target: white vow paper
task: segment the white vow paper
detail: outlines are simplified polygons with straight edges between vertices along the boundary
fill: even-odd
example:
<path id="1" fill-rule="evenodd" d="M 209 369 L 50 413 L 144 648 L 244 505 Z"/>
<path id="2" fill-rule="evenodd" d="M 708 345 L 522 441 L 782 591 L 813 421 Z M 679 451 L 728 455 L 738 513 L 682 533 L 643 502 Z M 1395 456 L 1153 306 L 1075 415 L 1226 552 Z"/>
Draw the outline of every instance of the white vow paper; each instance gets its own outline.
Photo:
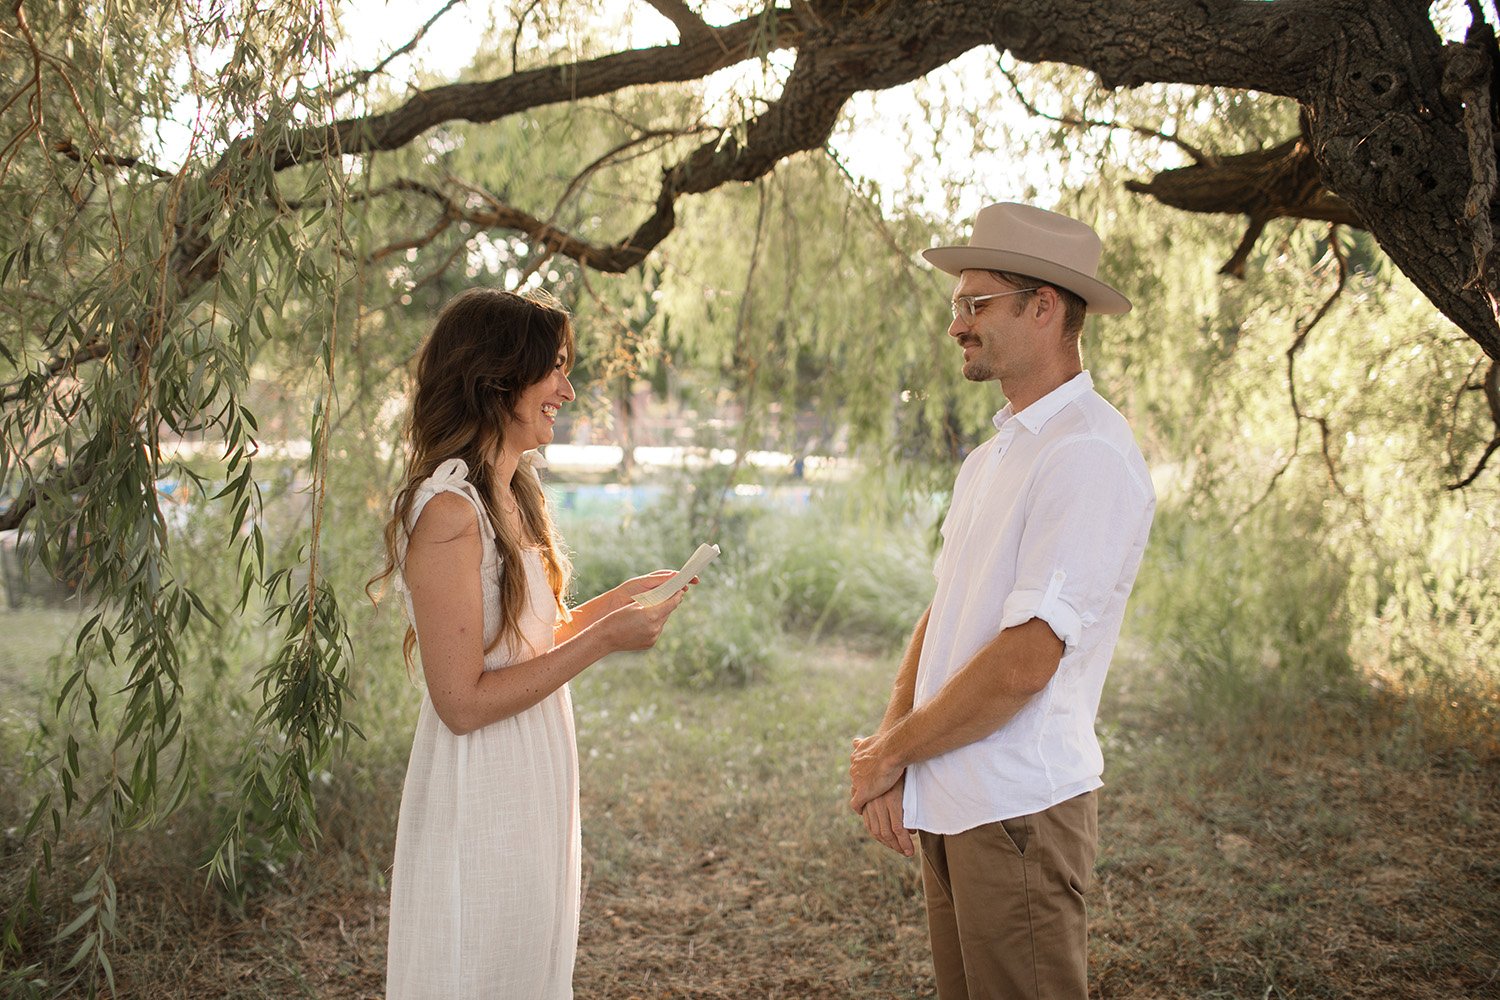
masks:
<path id="1" fill-rule="evenodd" d="M 719 546 L 708 543 L 702 543 L 678 572 L 664 583 L 650 590 L 635 596 L 633 601 L 644 607 L 653 607 L 663 602 L 685 586 L 715 559 L 720 555 Z"/>

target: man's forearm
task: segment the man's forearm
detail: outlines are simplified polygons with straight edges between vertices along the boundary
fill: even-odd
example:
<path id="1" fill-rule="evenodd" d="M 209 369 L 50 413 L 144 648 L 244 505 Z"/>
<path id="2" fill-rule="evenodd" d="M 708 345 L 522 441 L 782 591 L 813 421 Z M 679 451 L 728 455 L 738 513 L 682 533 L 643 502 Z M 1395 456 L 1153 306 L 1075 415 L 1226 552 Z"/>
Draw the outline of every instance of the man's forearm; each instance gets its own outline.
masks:
<path id="1" fill-rule="evenodd" d="M 914 629 L 898 670 L 891 697 L 879 728 L 883 732 L 890 729 L 911 712 L 914 702 L 915 680 L 931 609 L 930 605 L 920 618 Z"/>
<path id="2" fill-rule="evenodd" d="M 1034 620 L 1004 631 L 961 668 L 932 700 L 896 721 L 889 729 L 881 728 L 879 753 L 888 767 L 902 768 L 983 739 L 1002 727 L 1053 678 L 1065 647 L 1043 620 Z"/>

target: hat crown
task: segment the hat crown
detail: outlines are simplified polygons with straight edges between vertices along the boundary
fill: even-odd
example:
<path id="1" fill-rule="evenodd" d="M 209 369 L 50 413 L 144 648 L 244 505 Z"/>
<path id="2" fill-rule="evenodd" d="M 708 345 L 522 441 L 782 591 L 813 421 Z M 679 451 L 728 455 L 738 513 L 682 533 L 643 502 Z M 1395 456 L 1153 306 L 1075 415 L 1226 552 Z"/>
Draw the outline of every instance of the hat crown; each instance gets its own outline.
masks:
<path id="1" fill-rule="evenodd" d="M 1119 314 L 1130 311 L 1130 300 L 1096 277 L 1102 256 L 1102 241 L 1090 225 L 1067 216 L 1019 203 L 999 203 L 986 206 L 977 213 L 970 241 L 964 246 L 943 246 L 922 250 L 923 258 L 948 274 L 959 275 L 965 270 L 974 269 L 1014 273 L 1062 288 L 1082 297 L 1091 313 Z"/>
<path id="2" fill-rule="evenodd" d="M 1096 277 L 1102 250 L 1102 242 L 1091 226 L 1067 216 L 1020 203 L 999 203 L 984 207 L 977 214 L 969 247 L 1017 252 L 1064 265 L 1091 278 Z"/>

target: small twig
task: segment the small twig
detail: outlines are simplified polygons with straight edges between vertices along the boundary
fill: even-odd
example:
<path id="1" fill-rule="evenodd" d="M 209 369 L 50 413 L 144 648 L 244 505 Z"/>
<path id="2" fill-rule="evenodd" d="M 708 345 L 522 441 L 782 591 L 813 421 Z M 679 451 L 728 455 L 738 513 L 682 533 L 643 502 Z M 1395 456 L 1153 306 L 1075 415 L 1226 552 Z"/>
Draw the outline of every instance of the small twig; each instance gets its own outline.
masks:
<path id="1" fill-rule="evenodd" d="M 1295 365 L 1297 356 L 1305 346 L 1311 332 L 1323 319 L 1344 290 L 1348 275 L 1347 260 L 1338 241 L 1338 224 L 1332 224 L 1329 229 L 1328 242 L 1338 268 L 1336 286 L 1311 317 L 1301 325 L 1291 345 L 1285 353 L 1288 393 L 1295 419 L 1294 438 L 1291 453 L 1277 471 L 1273 474 L 1261 496 L 1235 518 L 1231 529 L 1237 528 L 1241 522 L 1269 498 L 1276 485 L 1300 453 L 1301 430 L 1303 422 L 1311 422 L 1319 427 L 1321 435 L 1321 450 L 1331 483 L 1340 495 L 1348 495 L 1338 477 L 1337 468 L 1330 449 L 1330 428 L 1326 417 L 1307 414 L 1302 409 L 1298 398 L 1295 377 Z"/>
<path id="2" fill-rule="evenodd" d="M 100 359 L 109 356 L 110 346 L 103 341 L 94 340 L 68 354 L 55 357 L 44 368 L 46 379 L 50 380 L 63 373 L 74 369 L 80 364 Z M 0 404 L 9 404 L 24 398 L 27 394 L 25 383 L 36 376 L 32 374 L 20 378 L 8 384 L 0 395 Z"/>
<path id="3" fill-rule="evenodd" d="M 1500 436 L 1496 436 L 1486 447 L 1472 472 L 1462 480 L 1444 487 L 1450 491 L 1454 491 L 1466 488 L 1473 483 L 1483 471 L 1489 459 L 1500 447 Z"/>
<path id="4" fill-rule="evenodd" d="M 413 284 L 404 294 L 409 295 L 421 289 L 441 277 L 453 263 L 467 248 L 467 242 L 459 241 L 438 266 Z"/>
<path id="5" fill-rule="evenodd" d="M 568 184 L 543 225 L 549 230 L 554 230 L 564 208 L 586 179 L 606 166 L 618 162 L 616 158 L 626 151 L 644 144 L 654 138 L 674 138 L 711 131 L 710 127 L 700 125 L 687 129 L 666 129 L 646 130 L 636 137 L 618 145 L 600 156 L 582 169 Z M 515 284 L 518 288 L 555 256 L 558 248 L 544 237 L 541 241 L 541 251 L 524 270 Z M 497 207 L 503 207 L 492 195 L 476 186 L 465 184 L 470 189 Z"/>
<path id="6" fill-rule="evenodd" d="M 356 73 L 348 82 L 331 92 L 331 99 L 336 99 L 345 95 L 384 70 L 387 65 L 401 56 L 411 52 L 435 23 L 455 6 L 465 0 L 449 0 L 449 2 L 420 27 L 413 37 L 402 47 L 393 51 L 377 64 L 374 68 Z"/>
<path id="7" fill-rule="evenodd" d="M 1078 128 L 1102 128 L 1131 131 L 1146 137 L 1159 139 L 1179 147 L 1200 165 L 1213 165 L 1216 161 L 1215 157 L 1175 135 L 1145 126 L 1068 116 L 1057 116 L 1042 111 L 1026 97 L 1013 73 L 1002 66 L 997 66 L 999 71 L 1010 84 L 1023 107 L 1033 116 Z"/>
<path id="8" fill-rule="evenodd" d="M 1454 394 L 1449 411 L 1449 424 L 1445 437 L 1445 447 L 1451 464 L 1456 464 L 1456 459 L 1453 453 L 1453 445 L 1457 432 L 1461 408 L 1465 393 L 1473 391 L 1482 391 L 1484 387 L 1482 378 L 1478 383 L 1472 380 L 1486 359 L 1482 354 L 1471 366 L 1459 388 Z"/>
<path id="9" fill-rule="evenodd" d="M 334 203 L 327 200 L 282 200 L 277 196 L 281 211 L 292 211 L 313 208 L 325 208 L 332 204 L 347 204 L 371 200 L 392 193 L 416 193 L 436 201 L 442 210 L 440 218 L 424 235 L 391 243 L 370 254 L 364 261 L 368 264 L 376 263 L 395 253 L 428 245 L 455 222 L 464 218 L 464 210 L 447 195 L 431 184 L 407 178 L 399 178 L 379 187 L 348 194 L 342 202 Z"/>
<path id="10" fill-rule="evenodd" d="M 568 184 L 545 223 L 549 228 L 555 223 L 567 201 L 574 195 L 584 181 L 603 168 L 614 163 L 621 154 L 657 138 L 675 139 L 716 130 L 708 126 L 696 125 L 686 129 L 658 129 L 648 130 L 610 149 L 583 168 Z"/>
<path id="11" fill-rule="evenodd" d="M 24 37 L 32 57 L 32 70 L 30 78 L 23 82 L 16 92 L 0 111 L 1 115 L 30 90 L 32 97 L 28 103 L 30 108 L 30 121 L 28 126 L 21 128 L 14 137 L 0 152 L 0 180 L 8 174 L 9 167 L 27 137 L 34 134 L 40 142 L 43 122 L 42 62 L 44 58 L 31 30 L 24 11 L 24 0 L 15 0 L 12 6 L 17 26 Z"/>
<path id="12" fill-rule="evenodd" d="M 514 289 L 518 291 L 555 256 L 555 251 L 549 246 L 544 243 L 523 270 L 513 284 Z M 584 274 L 584 269 L 580 269 L 580 274 Z"/>
<path id="13" fill-rule="evenodd" d="M 347 203 L 353 203 L 372 200 L 390 193 L 416 193 L 424 195 L 446 207 L 449 203 L 448 197 L 436 187 L 425 182 L 408 178 L 398 178 L 388 183 L 369 189 L 355 192 L 347 196 Z M 327 209 L 339 203 L 328 199 L 306 200 L 292 199 L 283 201 L 278 195 L 278 207 L 283 211 L 293 211 L 317 208 Z"/>
<path id="14" fill-rule="evenodd" d="M 1483 471 L 1489 459 L 1500 447 L 1500 362 L 1492 362 L 1482 385 L 1491 417 L 1496 427 L 1496 434 L 1487 446 L 1470 474 L 1462 480 L 1449 485 L 1445 488 L 1451 491 L 1463 489 L 1472 484 Z"/>
<path id="15" fill-rule="evenodd" d="M 515 75 L 518 71 L 518 55 L 520 41 L 525 23 L 528 18 L 537 7 L 542 0 L 533 0 L 529 5 L 523 10 L 517 19 L 517 26 L 513 37 L 511 51 L 511 74 Z"/>
<path id="16" fill-rule="evenodd" d="M 1346 491 L 1339 480 L 1337 469 L 1329 449 L 1330 433 L 1328 422 L 1325 416 L 1314 417 L 1303 413 L 1297 400 L 1294 373 L 1295 358 L 1304 346 L 1309 334 L 1324 317 L 1346 287 L 1348 272 L 1347 261 L 1338 240 L 1338 226 L 1330 225 L 1328 238 L 1330 249 L 1338 264 L 1338 278 L 1334 289 L 1299 334 L 1287 352 L 1288 389 L 1293 408 L 1299 420 L 1307 419 L 1317 424 L 1321 432 L 1321 448 L 1331 483 L 1342 496 Z"/>
<path id="17" fill-rule="evenodd" d="M 586 270 L 579 270 L 580 286 L 601 313 L 612 323 L 618 332 L 620 343 L 601 365 L 597 381 L 607 383 L 619 378 L 633 378 L 639 373 L 639 345 L 642 338 L 639 332 L 621 317 L 615 308 L 593 288 Z"/>
<path id="18" fill-rule="evenodd" d="M 449 229 L 459 217 L 451 210 L 445 212 L 424 234 L 388 244 L 370 254 L 366 259 L 366 264 L 374 264 L 394 254 L 407 250 L 423 248 L 431 244 L 443 233 Z"/>

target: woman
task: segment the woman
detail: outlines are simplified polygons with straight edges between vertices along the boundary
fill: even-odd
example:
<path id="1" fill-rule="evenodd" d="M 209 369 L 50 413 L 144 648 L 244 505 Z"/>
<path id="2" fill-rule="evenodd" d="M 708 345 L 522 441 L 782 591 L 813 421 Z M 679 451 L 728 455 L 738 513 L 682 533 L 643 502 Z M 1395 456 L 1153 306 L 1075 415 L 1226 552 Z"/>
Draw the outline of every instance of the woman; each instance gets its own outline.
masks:
<path id="1" fill-rule="evenodd" d="M 631 597 L 662 582 L 670 570 L 638 577 L 570 611 L 564 601 L 570 565 L 558 542 L 543 490 L 525 454 L 551 441 L 558 409 L 575 398 L 568 376 L 575 354 L 570 317 L 551 296 L 473 289 L 447 303 L 420 354 L 409 425 L 407 475 L 385 533 L 388 562 L 382 577 L 395 573 L 411 623 L 403 649 L 410 670 L 413 644 L 418 648 L 426 685 L 400 808 L 393 875 L 386 992 L 389 998 L 569 998 L 578 929 L 580 870 L 577 761 L 568 681 L 609 652 L 649 648 L 686 591 L 648 611 Z"/>

